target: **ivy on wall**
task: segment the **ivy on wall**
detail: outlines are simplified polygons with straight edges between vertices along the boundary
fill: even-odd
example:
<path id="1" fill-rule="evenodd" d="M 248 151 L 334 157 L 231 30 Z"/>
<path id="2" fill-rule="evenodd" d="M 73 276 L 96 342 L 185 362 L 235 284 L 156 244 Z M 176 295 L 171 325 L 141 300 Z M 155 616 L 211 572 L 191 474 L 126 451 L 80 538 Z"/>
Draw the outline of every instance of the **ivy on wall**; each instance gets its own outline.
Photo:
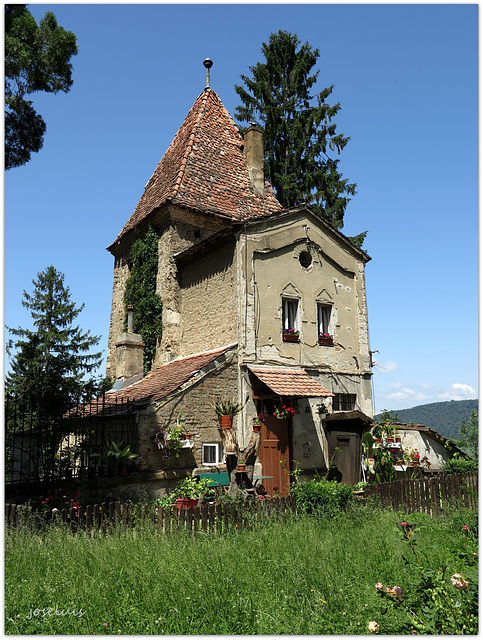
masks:
<path id="1" fill-rule="evenodd" d="M 158 266 L 158 243 L 159 235 L 150 225 L 145 235 L 134 242 L 131 248 L 131 265 L 130 274 L 127 280 L 124 296 L 125 312 L 125 330 L 127 326 L 127 305 L 134 305 L 133 326 L 133 331 L 141 335 L 144 343 L 144 376 L 150 371 L 155 354 L 157 341 L 162 336 L 162 302 L 160 297 L 156 292 L 156 285 Z"/>

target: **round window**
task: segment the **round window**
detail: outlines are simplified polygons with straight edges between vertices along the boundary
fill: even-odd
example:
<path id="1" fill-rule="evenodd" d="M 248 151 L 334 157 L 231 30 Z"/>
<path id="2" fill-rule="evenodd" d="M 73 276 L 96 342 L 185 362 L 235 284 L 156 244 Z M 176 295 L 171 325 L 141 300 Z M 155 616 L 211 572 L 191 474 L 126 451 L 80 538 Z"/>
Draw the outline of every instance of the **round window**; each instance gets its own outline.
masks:
<path id="1" fill-rule="evenodd" d="M 307 251 L 302 251 L 299 256 L 299 261 L 300 265 L 304 268 L 309 268 L 312 263 L 312 258 L 311 254 Z"/>

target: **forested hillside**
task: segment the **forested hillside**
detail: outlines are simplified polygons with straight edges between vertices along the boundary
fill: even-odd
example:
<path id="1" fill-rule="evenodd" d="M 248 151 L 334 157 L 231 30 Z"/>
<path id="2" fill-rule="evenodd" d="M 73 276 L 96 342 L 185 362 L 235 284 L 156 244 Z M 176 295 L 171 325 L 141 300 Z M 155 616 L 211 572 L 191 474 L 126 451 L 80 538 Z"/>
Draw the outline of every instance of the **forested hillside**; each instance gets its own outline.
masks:
<path id="1" fill-rule="evenodd" d="M 391 411 L 392 415 L 397 414 L 400 422 L 421 424 L 433 429 L 448 439 L 452 438 L 458 438 L 462 421 L 468 422 L 472 411 L 478 411 L 478 399 L 467 400 L 442 402 L 421 405 L 407 409 Z M 374 417 L 376 421 L 379 415 Z"/>

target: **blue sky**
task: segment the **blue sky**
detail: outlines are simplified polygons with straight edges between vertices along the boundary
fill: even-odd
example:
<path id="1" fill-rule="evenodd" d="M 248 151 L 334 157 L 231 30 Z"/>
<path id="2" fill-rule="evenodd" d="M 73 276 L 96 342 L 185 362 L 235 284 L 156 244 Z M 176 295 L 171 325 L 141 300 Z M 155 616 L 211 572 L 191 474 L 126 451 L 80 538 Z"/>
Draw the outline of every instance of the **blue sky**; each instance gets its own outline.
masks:
<path id="1" fill-rule="evenodd" d="M 83 329 L 102 336 L 100 347 L 107 350 L 114 258 L 106 250 L 129 218 L 155 168 L 205 83 L 204 58 L 212 57 L 211 84 L 232 116 L 239 102 L 233 86 L 262 58 L 261 44 L 281 28 L 290 31 L 320 50 L 318 90 L 334 84 L 329 103 L 340 102 L 342 108 L 336 119 L 339 131 L 352 138 L 340 157 L 341 173 L 359 186 L 346 211 L 344 233 L 350 236 L 368 229 L 364 248 L 372 258 L 366 269 L 371 350 L 377 350 L 373 379 L 376 410 L 405 408 L 436 401 L 477 397 L 478 373 L 478 5 L 251 4 L 219 5 L 29 4 L 29 9 L 38 22 L 49 9 L 55 13 L 61 26 L 76 33 L 80 52 L 73 58 L 74 84 L 69 94 L 34 95 L 34 106 L 48 123 L 44 147 L 27 165 L 5 173 L 5 325 L 30 327 L 30 316 L 21 304 L 23 290 L 31 292 L 33 278 L 51 264 L 64 273 L 74 301 L 86 305 L 78 320 Z"/>

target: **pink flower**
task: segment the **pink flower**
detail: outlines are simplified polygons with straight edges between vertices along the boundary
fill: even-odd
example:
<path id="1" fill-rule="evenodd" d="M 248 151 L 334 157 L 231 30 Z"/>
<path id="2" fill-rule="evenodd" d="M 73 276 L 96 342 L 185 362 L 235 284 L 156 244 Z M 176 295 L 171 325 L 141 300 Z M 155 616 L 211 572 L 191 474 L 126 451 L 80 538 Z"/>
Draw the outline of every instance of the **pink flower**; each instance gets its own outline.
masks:
<path id="1" fill-rule="evenodd" d="M 383 586 L 384 585 L 380 582 L 378 582 L 377 584 L 376 582 L 375 588 L 379 590 L 382 590 Z"/>
<path id="2" fill-rule="evenodd" d="M 469 529 L 467 525 L 464 525 L 463 529 L 466 531 L 470 530 Z"/>
<path id="3" fill-rule="evenodd" d="M 394 586 L 393 589 L 393 591 L 397 597 L 401 597 L 402 595 L 402 589 L 398 586 Z"/>
<path id="4" fill-rule="evenodd" d="M 401 526 L 406 527 L 407 525 L 407 524 L 405 521 L 401 523 Z"/>
<path id="5" fill-rule="evenodd" d="M 104 625 L 102 626 L 107 627 L 108 625 L 108 623 L 106 622 L 102 624 Z"/>

